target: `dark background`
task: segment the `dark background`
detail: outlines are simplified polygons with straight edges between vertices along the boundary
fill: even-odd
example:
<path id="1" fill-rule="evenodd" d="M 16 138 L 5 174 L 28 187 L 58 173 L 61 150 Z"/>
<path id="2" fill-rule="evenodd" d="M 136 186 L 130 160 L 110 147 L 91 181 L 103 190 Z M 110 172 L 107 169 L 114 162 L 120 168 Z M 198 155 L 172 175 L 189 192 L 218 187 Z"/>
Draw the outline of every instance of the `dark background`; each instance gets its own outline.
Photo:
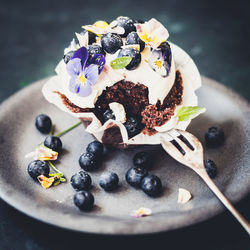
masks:
<path id="1" fill-rule="evenodd" d="M 90 24 L 98 20 L 104 20 L 111 21 L 118 16 L 122 15 L 145 20 L 155 17 L 168 28 L 170 35 L 170 40 L 180 46 L 191 55 L 203 75 L 210 77 L 232 88 L 250 101 L 250 86 L 248 77 L 250 66 L 250 13 L 249 15 L 250 1 L 176 0 L 168 0 L 140 1 L 132 0 L 114 1 L 106 0 L 36 1 L 0 0 L 0 102 L 4 100 L 18 90 L 35 81 L 54 74 L 54 68 L 63 55 L 63 49 L 67 46 L 75 31 L 80 31 L 83 24 Z M 227 211 L 205 222 L 184 229 L 153 235 L 133 237 L 117 237 L 82 234 L 56 228 L 36 221 L 20 213 L 0 199 L 0 249 L 50 249 L 54 248 L 71 249 L 96 248 L 117 248 L 121 245 L 130 249 L 136 246 L 142 249 L 149 246 L 166 249 L 250 249 L 249 237 L 231 215 Z M 237 209 L 250 221 L 250 195 L 236 205 Z"/>

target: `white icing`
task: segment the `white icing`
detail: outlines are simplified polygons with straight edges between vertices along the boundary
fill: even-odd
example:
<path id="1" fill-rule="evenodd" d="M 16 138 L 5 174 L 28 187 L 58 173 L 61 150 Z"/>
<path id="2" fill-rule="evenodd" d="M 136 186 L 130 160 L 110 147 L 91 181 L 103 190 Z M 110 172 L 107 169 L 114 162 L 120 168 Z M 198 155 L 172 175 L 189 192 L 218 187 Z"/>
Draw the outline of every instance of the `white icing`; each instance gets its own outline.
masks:
<path id="1" fill-rule="evenodd" d="M 119 50 L 114 54 L 109 54 L 107 52 L 105 58 L 106 62 L 103 71 L 102 71 L 96 84 L 92 86 L 92 91 L 90 95 L 86 97 L 81 97 L 76 94 L 69 91 L 69 85 L 70 77 L 66 69 L 66 65 L 63 60 L 60 62 L 56 68 L 56 72 L 59 76 L 63 85 L 64 93 L 69 100 L 76 105 L 82 108 L 93 108 L 96 101 L 99 95 L 108 87 L 112 86 L 119 81 L 125 79 L 134 83 L 140 83 L 148 87 L 149 96 L 148 96 L 150 104 L 156 104 L 158 100 L 162 103 L 164 99 L 172 87 L 174 83 L 175 79 L 175 69 L 174 56 L 172 56 L 171 67 L 170 73 L 167 77 L 163 77 L 158 73 L 153 70 L 147 62 L 151 54 L 150 48 L 146 46 L 144 50 L 141 53 L 141 62 L 137 68 L 133 70 L 120 69 L 118 70 L 113 69 L 110 65 L 111 61 L 117 58 Z M 76 34 L 81 46 L 86 42 L 86 33 L 83 35 L 76 33 Z M 71 43 L 70 48 L 75 47 Z"/>

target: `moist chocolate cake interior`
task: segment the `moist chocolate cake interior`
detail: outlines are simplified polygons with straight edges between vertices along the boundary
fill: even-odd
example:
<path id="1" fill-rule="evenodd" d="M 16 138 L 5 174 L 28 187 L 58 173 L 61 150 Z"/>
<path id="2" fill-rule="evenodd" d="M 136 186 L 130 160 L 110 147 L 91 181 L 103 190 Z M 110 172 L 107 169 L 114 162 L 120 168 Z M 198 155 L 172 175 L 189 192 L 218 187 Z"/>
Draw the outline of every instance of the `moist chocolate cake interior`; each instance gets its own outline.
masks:
<path id="1" fill-rule="evenodd" d="M 137 84 L 124 80 L 118 82 L 112 86 L 106 88 L 98 98 L 95 104 L 95 108 L 82 108 L 75 105 L 64 95 L 59 92 L 55 92 L 59 94 L 65 106 L 73 112 L 76 113 L 89 112 L 93 112 L 99 120 L 103 123 L 103 113 L 109 108 L 109 104 L 113 102 L 117 102 L 123 105 L 125 109 L 127 117 L 132 116 L 136 116 L 141 123 L 143 128 L 142 132 L 146 134 L 151 135 L 155 133 L 154 127 L 163 125 L 171 118 L 177 105 L 181 104 L 182 100 L 183 88 L 183 83 L 180 71 L 177 70 L 176 73 L 175 83 L 167 96 L 164 100 L 162 104 L 158 103 L 153 105 L 149 104 L 148 95 L 148 89 L 145 85 L 138 83 Z"/>

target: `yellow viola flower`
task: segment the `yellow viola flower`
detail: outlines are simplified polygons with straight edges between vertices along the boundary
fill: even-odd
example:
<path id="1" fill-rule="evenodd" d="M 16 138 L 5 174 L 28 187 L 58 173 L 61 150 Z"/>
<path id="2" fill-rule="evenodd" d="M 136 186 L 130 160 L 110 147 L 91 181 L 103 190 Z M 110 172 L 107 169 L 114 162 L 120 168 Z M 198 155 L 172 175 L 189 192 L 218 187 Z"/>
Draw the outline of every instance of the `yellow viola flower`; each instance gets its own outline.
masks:
<path id="1" fill-rule="evenodd" d="M 169 35 L 169 34 L 166 28 L 159 22 L 155 19 L 153 18 L 149 20 L 149 21 L 142 24 L 136 24 L 136 27 L 138 35 L 142 41 L 144 41 L 146 44 L 154 49 L 156 49 L 160 44 L 168 39 Z"/>
<path id="2" fill-rule="evenodd" d="M 81 27 L 84 28 L 86 30 L 96 34 L 97 35 L 102 35 L 110 32 L 119 34 L 123 34 L 125 32 L 124 28 L 117 26 L 117 21 L 113 21 L 113 22 L 109 24 L 106 22 L 101 20 L 96 22 L 92 25 L 86 25 Z"/>

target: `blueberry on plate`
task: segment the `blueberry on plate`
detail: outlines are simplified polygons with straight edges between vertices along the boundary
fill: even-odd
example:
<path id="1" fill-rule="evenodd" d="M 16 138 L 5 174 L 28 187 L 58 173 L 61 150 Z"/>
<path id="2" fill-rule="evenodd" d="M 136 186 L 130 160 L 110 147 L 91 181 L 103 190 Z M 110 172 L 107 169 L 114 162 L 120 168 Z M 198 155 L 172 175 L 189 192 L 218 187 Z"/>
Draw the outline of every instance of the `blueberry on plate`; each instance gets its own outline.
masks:
<path id="1" fill-rule="evenodd" d="M 81 155 L 79 159 L 79 163 L 80 167 L 86 171 L 90 171 L 95 170 L 98 166 L 99 161 L 98 160 L 96 156 L 92 153 L 86 152 Z"/>
<path id="2" fill-rule="evenodd" d="M 134 165 L 138 167 L 142 167 L 148 169 L 150 166 L 151 168 L 152 162 L 152 157 L 149 153 L 145 152 L 141 151 L 143 152 L 139 152 L 134 155 L 133 160 Z"/>
<path id="3" fill-rule="evenodd" d="M 112 172 L 104 172 L 100 177 L 99 181 L 99 185 L 106 191 L 111 191 L 117 188 L 118 187 L 119 179 L 118 175 L 116 173 Z"/>
<path id="4" fill-rule="evenodd" d="M 148 175 L 148 171 L 145 168 L 141 167 L 133 167 L 128 170 L 126 174 L 126 179 L 127 183 L 136 188 L 140 188 L 141 187 L 141 183 L 143 178 Z"/>
<path id="5" fill-rule="evenodd" d="M 124 124 L 125 127 L 128 133 L 129 138 L 131 138 L 140 133 L 142 128 L 139 119 L 133 116 L 129 116 Z"/>
<path id="6" fill-rule="evenodd" d="M 141 186 L 141 189 L 148 195 L 152 197 L 156 197 L 157 196 L 161 193 L 162 189 L 162 185 L 161 181 L 158 176 L 152 175 L 150 174 L 143 178 Z"/>
<path id="7" fill-rule="evenodd" d="M 50 171 L 49 167 L 45 161 L 37 160 L 33 160 L 35 161 L 30 162 L 28 166 L 28 174 L 36 181 L 37 181 L 37 177 L 41 175 L 48 176 L 48 175 Z"/>
<path id="8" fill-rule="evenodd" d="M 48 116 L 44 114 L 42 114 L 38 115 L 35 119 L 35 125 L 38 130 L 43 133 L 49 133 L 51 130 L 52 126 L 52 122 L 49 116 Z"/>
<path id="9" fill-rule="evenodd" d="M 112 110 L 111 109 L 107 109 L 103 114 L 103 121 L 104 123 L 110 119 L 115 120 L 116 118 Z"/>
<path id="10" fill-rule="evenodd" d="M 224 142 L 225 137 L 224 134 L 223 130 L 220 128 L 215 127 L 211 127 L 206 131 L 205 136 L 206 145 L 210 147 L 214 147 L 222 145 Z"/>
<path id="11" fill-rule="evenodd" d="M 62 149 L 62 142 L 60 138 L 56 136 L 48 136 L 45 138 L 44 145 L 45 146 L 51 149 L 52 149 L 52 150 L 57 152 L 60 153 Z"/>
<path id="12" fill-rule="evenodd" d="M 86 149 L 87 152 L 90 153 L 94 154 L 97 158 L 99 158 L 103 155 L 103 151 L 104 149 L 103 144 L 100 142 L 95 140 L 95 141 L 92 142 L 88 144 L 87 148 Z"/>
<path id="13" fill-rule="evenodd" d="M 123 28 L 124 28 L 125 32 L 125 33 L 120 36 L 125 37 L 131 32 L 134 31 L 136 31 L 136 28 L 134 24 L 135 22 L 134 20 L 128 17 L 121 16 L 116 19 L 117 23 L 117 25 Z"/>
<path id="14" fill-rule="evenodd" d="M 70 51 L 64 55 L 63 58 L 63 59 L 66 65 L 70 60 L 71 60 L 75 52 L 76 51 Z"/>
<path id="15" fill-rule="evenodd" d="M 90 192 L 82 190 L 83 191 L 80 191 L 76 192 L 73 199 L 74 203 L 79 209 L 84 211 L 88 211 L 92 209 L 94 204 L 94 197 Z"/>
<path id="16" fill-rule="evenodd" d="M 145 46 L 145 42 L 142 41 L 139 37 L 137 33 L 138 32 L 132 31 L 134 32 L 130 32 L 126 38 L 125 44 L 128 45 L 139 44 L 140 46 L 140 52 L 144 50 Z"/>
<path id="17" fill-rule="evenodd" d="M 204 165 L 208 175 L 209 175 L 210 178 L 212 178 L 216 177 L 217 173 L 217 167 L 215 163 L 213 162 L 215 161 L 213 161 L 209 159 L 210 160 L 204 160 Z"/>
<path id="18" fill-rule="evenodd" d="M 84 35 L 87 31 L 89 36 L 89 40 L 88 44 L 92 44 L 96 42 L 96 34 L 90 31 L 88 31 L 84 29 L 84 30 L 79 34 Z"/>
<path id="19" fill-rule="evenodd" d="M 89 190 L 91 186 L 92 181 L 90 175 L 87 173 L 83 171 L 81 171 L 75 174 L 71 177 L 71 184 L 74 189 L 79 190 Z"/>
<path id="20" fill-rule="evenodd" d="M 124 48 L 119 51 L 118 57 L 131 57 L 132 59 L 130 63 L 125 67 L 128 70 L 133 70 L 137 68 L 141 61 L 141 56 L 140 52 L 133 48 Z"/>
<path id="21" fill-rule="evenodd" d="M 103 49 L 108 53 L 113 54 L 119 49 L 120 49 L 123 44 L 123 42 L 121 38 L 118 34 L 110 33 L 106 33 L 108 34 L 103 35 L 101 39 L 101 44 Z"/>

